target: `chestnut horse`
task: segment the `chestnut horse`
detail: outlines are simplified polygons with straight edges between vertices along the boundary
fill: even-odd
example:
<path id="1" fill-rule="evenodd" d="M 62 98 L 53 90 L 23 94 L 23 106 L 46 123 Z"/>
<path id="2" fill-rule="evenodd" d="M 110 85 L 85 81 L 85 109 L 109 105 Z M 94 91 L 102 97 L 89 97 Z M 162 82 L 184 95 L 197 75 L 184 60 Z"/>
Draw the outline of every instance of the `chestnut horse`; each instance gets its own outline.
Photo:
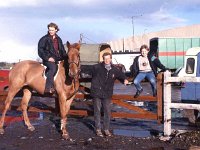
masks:
<path id="1" fill-rule="evenodd" d="M 9 77 L 9 89 L 7 97 L 5 101 L 5 105 L 0 122 L 0 134 L 4 134 L 4 129 L 3 129 L 5 117 L 6 113 L 9 108 L 13 98 L 20 89 L 23 89 L 23 95 L 21 103 L 21 106 L 24 122 L 30 131 L 34 131 L 35 129 L 33 125 L 31 125 L 27 112 L 28 103 L 30 99 L 32 94 L 32 90 L 34 90 L 41 94 L 44 94 L 45 85 L 46 79 L 42 76 L 44 68 L 40 63 L 35 61 L 27 60 L 28 61 L 23 61 L 16 64 L 10 72 Z M 76 43 L 72 45 L 67 41 L 67 46 L 68 50 L 67 54 L 68 58 L 65 60 L 60 62 L 58 66 L 58 72 L 55 80 L 54 81 L 54 85 L 57 95 L 59 103 L 60 112 L 61 118 L 61 125 L 62 137 L 67 140 L 69 137 L 66 127 L 67 119 L 67 115 L 71 104 L 76 92 L 78 91 L 79 87 L 80 60 L 79 52 L 80 44 Z"/>

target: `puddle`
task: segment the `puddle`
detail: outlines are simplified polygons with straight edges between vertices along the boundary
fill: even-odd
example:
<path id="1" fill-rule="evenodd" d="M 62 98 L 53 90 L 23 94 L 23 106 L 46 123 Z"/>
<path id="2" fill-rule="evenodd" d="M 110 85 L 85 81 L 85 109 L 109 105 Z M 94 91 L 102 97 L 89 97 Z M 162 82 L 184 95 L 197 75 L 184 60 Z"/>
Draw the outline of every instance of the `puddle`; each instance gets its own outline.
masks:
<path id="1" fill-rule="evenodd" d="M 38 120 L 44 120 L 44 118 L 45 114 L 43 112 L 39 112 L 39 115 Z"/>
<path id="2" fill-rule="evenodd" d="M 157 148 L 148 149 L 151 150 L 168 150 L 163 147 L 155 147 Z"/>
<path id="3" fill-rule="evenodd" d="M 19 122 L 23 121 L 23 118 L 21 113 L 15 112 L 13 112 L 11 113 L 7 115 L 6 114 L 5 121 L 5 122 L 7 125 L 10 124 L 17 122 Z M 42 112 L 37 113 L 35 112 L 29 112 L 28 115 L 29 119 L 32 120 L 44 120 L 45 114 Z"/>
<path id="4" fill-rule="evenodd" d="M 113 132 L 114 135 L 116 135 L 129 136 L 142 138 L 147 137 L 155 136 L 159 135 L 159 132 L 155 131 L 151 132 L 153 131 L 141 130 L 132 130 L 118 129 L 114 129 Z"/>

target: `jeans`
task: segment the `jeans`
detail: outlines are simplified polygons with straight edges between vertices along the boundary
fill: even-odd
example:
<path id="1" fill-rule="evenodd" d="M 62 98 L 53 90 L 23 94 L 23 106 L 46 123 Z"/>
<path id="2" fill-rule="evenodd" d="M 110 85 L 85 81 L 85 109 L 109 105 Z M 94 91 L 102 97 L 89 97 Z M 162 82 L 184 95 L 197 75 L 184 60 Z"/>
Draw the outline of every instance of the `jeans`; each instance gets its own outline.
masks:
<path id="1" fill-rule="evenodd" d="M 142 89 L 142 88 L 141 84 L 140 84 L 143 79 L 146 78 L 148 79 L 151 85 L 153 93 L 156 93 L 157 88 L 156 85 L 156 79 L 154 74 L 152 70 L 151 72 L 139 72 L 135 79 L 134 80 L 134 84 L 137 90 L 141 91 Z"/>
<path id="2" fill-rule="evenodd" d="M 57 68 L 57 64 L 53 62 L 43 62 L 43 63 L 47 68 L 47 72 L 46 76 L 47 76 L 46 82 L 45 89 L 49 89 L 54 87 L 54 75 L 56 74 Z"/>
<path id="3" fill-rule="evenodd" d="M 104 99 L 98 98 L 94 98 L 93 100 L 94 110 L 94 114 L 95 128 L 98 129 L 96 130 L 101 129 L 101 109 L 103 105 L 103 111 L 104 115 L 103 120 L 103 126 L 104 130 L 109 130 L 110 125 L 111 111 L 111 99 L 109 98 Z"/>

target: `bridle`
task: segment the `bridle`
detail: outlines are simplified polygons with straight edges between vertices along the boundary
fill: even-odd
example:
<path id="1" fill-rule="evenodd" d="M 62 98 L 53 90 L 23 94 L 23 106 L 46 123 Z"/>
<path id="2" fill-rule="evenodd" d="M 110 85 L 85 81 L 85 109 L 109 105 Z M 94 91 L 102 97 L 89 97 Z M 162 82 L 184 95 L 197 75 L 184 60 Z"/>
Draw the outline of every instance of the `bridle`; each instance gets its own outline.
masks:
<path id="1" fill-rule="evenodd" d="M 70 66 L 71 64 L 75 64 L 78 69 L 77 73 L 75 74 L 73 78 L 75 77 L 78 78 L 80 74 L 81 69 L 80 68 L 80 58 L 77 60 L 79 60 L 78 63 L 74 62 L 75 61 L 68 62 L 69 66 L 69 76 L 72 78 L 70 75 Z"/>
<path id="2" fill-rule="evenodd" d="M 68 62 L 69 66 L 69 73 L 70 75 L 70 66 L 71 64 L 75 64 L 78 69 L 77 73 L 72 77 L 69 75 L 70 76 L 73 82 L 74 86 L 74 91 L 69 97 L 68 96 L 66 100 L 68 100 L 72 98 L 78 91 L 79 93 L 79 87 L 77 90 L 76 88 L 75 84 L 76 86 L 76 82 L 79 82 L 79 77 L 81 69 L 80 68 L 80 57 L 78 57 L 78 63 L 74 62 L 75 61 Z"/>

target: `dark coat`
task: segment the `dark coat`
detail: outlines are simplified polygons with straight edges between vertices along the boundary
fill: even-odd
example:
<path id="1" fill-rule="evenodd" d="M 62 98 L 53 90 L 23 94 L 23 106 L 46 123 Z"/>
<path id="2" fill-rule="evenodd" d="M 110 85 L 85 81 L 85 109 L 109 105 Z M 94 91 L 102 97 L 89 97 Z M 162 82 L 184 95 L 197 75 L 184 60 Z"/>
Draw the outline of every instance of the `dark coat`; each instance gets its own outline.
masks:
<path id="1" fill-rule="evenodd" d="M 150 68 L 151 66 L 153 73 L 154 71 L 155 76 L 157 76 L 157 68 L 159 68 L 163 71 L 166 71 L 168 68 L 165 67 L 160 61 L 157 57 L 153 56 L 148 56 L 149 64 L 150 62 Z M 132 65 L 131 65 L 130 69 L 133 76 L 134 77 L 136 77 L 139 72 L 139 65 L 138 60 L 141 55 L 140 55 L 136 57 L 135 58 Z"/>
<path id="2" fill-rule="evenodd" d="M 42 59 L 44 61 L 49 61 L 47 60 L 51 57 L 55 59 L 55 61 L 59 61 L 65 59 L 63 58 L 67 56 L 66 53 L 66 52 L 63 45 L 61 38 L 57 35 L 56 36 L 58 40 L 58 46 L 59 50 L 57 51 L 54 49 L 53 42 L 49 34 L 48 34 L 44 36 L 39 40 L 38 47 L 38 54 Z"/>
<path id="3" fill-rule="evenodd" d="M 123 83 L 126 78 L 126 77 L 124 73 L 113 65 L 111 65 L 111 70 L 107 71 L 107 70 L 104 65 L 104 63 L 100 63 L 93 66 L 92 74 L 91 91 L 91 96 L 95 98 L 111 98 L 113 94 L 114 81 L 117 79 L 119 79 Z"/>

